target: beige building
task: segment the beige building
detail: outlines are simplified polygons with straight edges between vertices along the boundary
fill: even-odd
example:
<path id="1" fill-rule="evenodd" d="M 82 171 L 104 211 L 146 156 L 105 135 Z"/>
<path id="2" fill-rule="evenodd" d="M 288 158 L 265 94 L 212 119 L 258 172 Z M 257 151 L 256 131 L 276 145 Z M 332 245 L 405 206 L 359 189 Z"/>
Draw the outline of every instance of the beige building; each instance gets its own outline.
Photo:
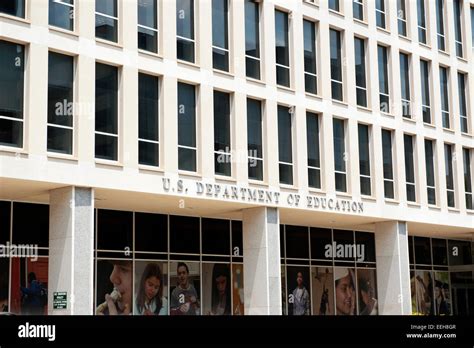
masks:
<path id="1" fill-rule="evenodd" d="M 143 264 L 154 263 L 161 266 L 161 305 L 167 315 L 186 304 L 198 313 L 269 314 L 465 314 L 474 313 L 474 213 L 473 206 L 474 144 L 473 0 L 328 0 L 96 0 L 3 0 L 0 9 L 0 208 L 0 232 L 6 236 L 2 243 L 38 243 L 45 269 L 12 258 L 4 266 L 9 308 L 20 310 L 19 292 L 32 268 L 48 286 L 48 314 L 93 314 L 108 292 L 120 287 L 113 278 L 119 263 L 133 274 L 126 289 L 119 289 L 124 303 L 141 313 L 138 297 Z M 228 310 L 224 300 L 214 304 L 212 293 L 219 263 L 226 267 Z M 173 304 L 175 291 L 192 283 L 200 300 Z M 186 262 L 189 284 L 179 283 L 179 262 Z M 338 286 L 348 280 L 347 310 Z M 35 207 L 40 207 L 48 227 L 41 229 Z M 57 293 L 66 293 L 67 303 L 60 306 Z M 304 287 L 309 297 L 302 302 L 296 300 Z M 421 300 L 424 289 L 431 289 L 430 300 Z"/>

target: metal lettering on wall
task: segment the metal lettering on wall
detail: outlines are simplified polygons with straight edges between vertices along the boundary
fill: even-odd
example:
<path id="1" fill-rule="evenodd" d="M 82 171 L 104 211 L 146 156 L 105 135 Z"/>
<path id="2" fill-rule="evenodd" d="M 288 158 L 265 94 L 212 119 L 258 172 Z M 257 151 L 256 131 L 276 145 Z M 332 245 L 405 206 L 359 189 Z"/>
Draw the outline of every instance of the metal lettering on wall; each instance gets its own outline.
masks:
<path id="1" fill-rule="evenodd" d="M 163 190 L 168 193 L 180 195 L 187 195 L 217 199 L 243 203 L 258 203 L 271 206 L 282 206 L 311 209 L 340 212 L 353 213 L 364 213 L 364 204 L 363 202 L 346 199 L 330 198 L 307 194 L 281 192 L 265 189 L 260 189 L 235 185 L 231 185 L 212 183 L 206 183 L 202 181 L 184 180 L 183 179 L 173 180 L 169 178 L 162 178 Z"/>

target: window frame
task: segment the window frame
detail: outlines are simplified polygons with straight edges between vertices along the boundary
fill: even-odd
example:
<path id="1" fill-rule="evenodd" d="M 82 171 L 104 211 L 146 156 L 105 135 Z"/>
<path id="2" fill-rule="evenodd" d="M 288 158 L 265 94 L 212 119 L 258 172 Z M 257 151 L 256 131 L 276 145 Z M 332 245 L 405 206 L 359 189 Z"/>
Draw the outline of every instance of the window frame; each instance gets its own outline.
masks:
<path id="1" fill-rule="evenodd" d="M 155 33 L 156 41 L 156 52 L 154 51 L 139 47 L 139 41 L 138 44 L 138 50 L 141 51 L 150 52 L 155 54 L 159 54 L 160 52 L 160 39 L 159 35 L 160 33 L 159 29 L 160 19 L 159 21 L 160 15 L 160 7 L 159 0 L 154 0 L 155 2 L 156 27 L 157 28 L 150 27 L 139 23 L 139 20 L 137 16 L 137 35 L 138 37 L 140 33 L 139 29 L 141 28 L 145 30 L 152 31 Z M 138 8 L 140 5 L 138 1 L 137 2 L 137 11 L 138 13 Z"/>
<path id="2" fill-rule="evenodd" d="M 76 30 L 76 5 L 75 3 L 69 4 L 65 2 L 62 1 L 64 0 L 49 0 L 48 5 L 48 25 L 51 27 L 57 28 L 68 31 L 75 32 Z M 52 24 L 51 23 L 51 17 L 49 11 L 51 6 L 51 2 L 54 2 L 55 4 L 65 6 L 70 8 L 69 12 L 71 16 L 71 10 L 72 12 L 72 29 L 68 29 L 63 27 Z"/>
<path id="3" fill-rule="evenodd" d="M 117 13 L 117 17 L 103 13 L 97 11 L 97 4 L 96 0 L 94 6 L 95 31 L 95 39 L 98 40 L 102 40 L 106 42 L 111 42 L 115 44 L 120 44 L 120 34 L 121 36 L 120 27 L 120 23 L 119 19 L 121 15 L 121 7 L 118 0 L 112 0 L 115 1 L 115 5 Z M 116 29 L 116 40 L 111 40 L 100 37 L 97 36 L 97 17 L 104 17 L 113 20 L 116 25 L 114 26 Z"/>

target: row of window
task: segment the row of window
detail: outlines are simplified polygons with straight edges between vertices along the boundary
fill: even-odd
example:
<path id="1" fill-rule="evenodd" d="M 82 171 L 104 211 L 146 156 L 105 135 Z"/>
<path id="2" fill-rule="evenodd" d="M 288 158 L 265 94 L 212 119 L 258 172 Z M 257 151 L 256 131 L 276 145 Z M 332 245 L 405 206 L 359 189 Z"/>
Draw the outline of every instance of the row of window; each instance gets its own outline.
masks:
<path id="1" fill-rule="evenodd" d="M 74 128 L 73 82 L 74 68 L 74 57 L 49 52 L 48 118 L 47 144 L 49 152 L 73 154 Z M 8 67 L 0 80 L 4 93 L 0 98 L 0 145 L 23 147 L 23 83 L 23 46 L 0 41 L 0 51 Z M 119 144 L 118 123 L 118 67 L 96 63 L 95 114 L 95 158 L 117 161 Z M 160 163 L 159 154 L 159 77 L 139 73 L 139 100 L 138 110 L 139 126 L 139 164 L 158 167 Z M 178 164 L 180 170 L 197 172 L 196 86 L 180 82 L 177 86 L 178 93 L 177 114 L 178 138 Z M 214 110 L 214 159 L 216 175 L 231 176 L 233 159 L 231 135 L 231 112 L 232 94 L 215 90 L 213 94 Z M 260 181 L 264 180 L 263 135 L 263 101 L 249 98 L 247 104 L 248 178 Z M 280 184 L 294 185 L 293 134 L 294 107 L 279 105 L 277 114 L 278 124 L 278 144 Z M 321 189 L 320 132 L 320 116 L 307 111 L 306 120 L 307 132 L 308 186 Z M 335 117 L 333 123 L 333 133 L 335 184 L 337 192 L 347 192 L 347 166 L 346 121 Z M 359 166 L 361 194 L 372 196 L 370 149 L 370 125 L 358 124 Z M 393 131 L 383 130 L 382 137 L 384 164 L 385 198 L 395 198 L 392 151 Z M 414 136 L 405 133 L 404 137 L 407 201 L 417 201 L 415 177 Z M 434 140 L 425 139 L 428 200 L 430 204 L 436 205 Z M 448 206 L 455 207 L 453 164 L 454 144 L 444 144 Z M 464 174 L 467 209 L 472 209 L 472 190 L 470 149 L 463 148 Z"/>

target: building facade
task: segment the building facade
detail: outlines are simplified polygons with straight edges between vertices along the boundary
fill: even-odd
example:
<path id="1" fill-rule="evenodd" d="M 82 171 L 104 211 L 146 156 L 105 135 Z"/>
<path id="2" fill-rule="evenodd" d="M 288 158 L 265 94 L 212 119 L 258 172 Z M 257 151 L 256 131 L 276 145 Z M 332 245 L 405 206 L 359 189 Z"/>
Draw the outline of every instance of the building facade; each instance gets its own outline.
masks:
<path id="1" fill-rule="evenodd" d="M 8 257 L 1 259 L 2 305 L 17 314 L 32 311 L 51 314 L 216 314 L 363 315 L 385 314 L 466 315 L 474 314 L 474 223 L 473 190 L 474 161 L 473 78 L 474 2 L 466 0 L 311 0 L 3 0 L 0 6 L 0 236 L 3 246 L 34 245 L 39 257 Z M 27 296 L 32 272 L 48 294 L 34 310 Z"/>

